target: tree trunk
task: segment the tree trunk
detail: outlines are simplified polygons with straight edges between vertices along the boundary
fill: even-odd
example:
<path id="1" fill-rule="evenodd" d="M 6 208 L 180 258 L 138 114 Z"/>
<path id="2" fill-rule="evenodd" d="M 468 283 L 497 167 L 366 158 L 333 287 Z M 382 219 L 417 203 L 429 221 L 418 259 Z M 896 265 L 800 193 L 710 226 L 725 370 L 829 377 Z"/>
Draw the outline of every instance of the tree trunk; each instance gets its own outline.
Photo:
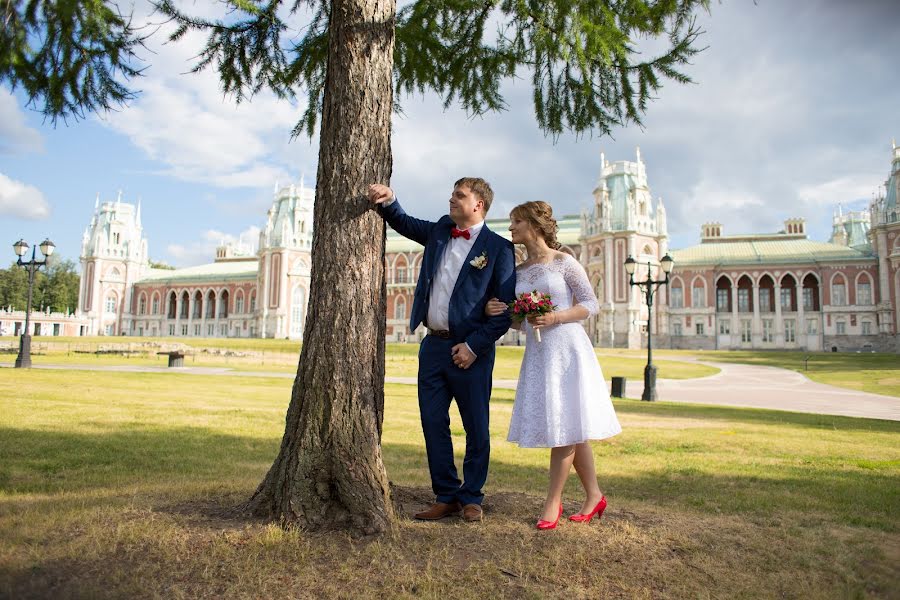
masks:
<path id="1" fill-rule="evenodd" d="M 303 347 L 286 418 L 286 429 L 278 456 L 247 506 L 254 513 L 311 529 L 348 528 L 367 534 L 389 530 L 394 516 L 388 479 L 384 468 L 380 444 L 384 404 L 385 334 L 384 225 L 365 197 L 368 182 L 389 183 L 392 165 L 390 141 L 395 0 L 332 0 L 327 71 L 324 91 L 315 206 L 310 300 Z"/>

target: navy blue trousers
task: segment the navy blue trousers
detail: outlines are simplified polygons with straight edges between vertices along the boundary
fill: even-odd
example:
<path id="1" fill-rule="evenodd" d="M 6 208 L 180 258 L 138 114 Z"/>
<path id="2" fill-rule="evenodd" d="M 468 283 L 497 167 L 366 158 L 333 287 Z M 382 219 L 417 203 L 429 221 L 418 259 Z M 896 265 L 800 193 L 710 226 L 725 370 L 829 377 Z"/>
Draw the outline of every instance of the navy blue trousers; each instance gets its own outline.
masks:
<path id="1" fill-rule="evenodd" d="M 429 335 L 421 343 L 419 354 L 418 393 L 421 420 L 433 490 L 438 502 L 448 503 L 458 501 L 463 504 L 481 504 L 483 497 L 482 489 L 487 478 L 490 451 L 489 402 L 495 353 L 493 347 L 488 353 L 479 356 L 469 369 L 461 369 L 454 364 L 451 357 L 451 348 L 458 342 Z M 449 407 L 454 399 L 457 405 L 466 434 L 466 448 L 463 466 L 464 481 L 460 481 L 454 460 L 450 426 Z"/>

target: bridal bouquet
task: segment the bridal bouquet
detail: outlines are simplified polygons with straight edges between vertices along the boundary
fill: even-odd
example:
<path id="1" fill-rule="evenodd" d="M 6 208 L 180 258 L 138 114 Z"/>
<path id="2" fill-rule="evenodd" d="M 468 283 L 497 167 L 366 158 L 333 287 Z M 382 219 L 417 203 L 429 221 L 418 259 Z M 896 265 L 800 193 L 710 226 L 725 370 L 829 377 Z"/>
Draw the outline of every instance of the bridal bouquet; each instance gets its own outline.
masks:
<path id="1" fill-rule="evenodd" d="M 509 303 L 509 307 L 513 318 L 521 321 L 526 319 L 530 316 L 536 316 L 546 314 L 556 309 L 552 302 L 551 295 L 535 291 L 521 293 L 514 301 Z M 534 329 L 535 336 L 537 341 L 541 343 L 540 329 Z"/>

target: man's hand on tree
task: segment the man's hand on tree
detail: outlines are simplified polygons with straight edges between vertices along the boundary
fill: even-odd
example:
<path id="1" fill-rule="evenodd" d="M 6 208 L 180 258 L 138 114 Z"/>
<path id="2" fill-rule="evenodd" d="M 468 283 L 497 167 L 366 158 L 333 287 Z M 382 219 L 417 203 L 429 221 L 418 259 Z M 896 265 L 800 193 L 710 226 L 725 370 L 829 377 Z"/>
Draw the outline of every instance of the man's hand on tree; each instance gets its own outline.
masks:
<path id="1" fill-rule="evenodd" d="M 368 197 L 370 202 L 374 204 L 381 204 L 388 202 L 394 198 L 394 193 L 390 187 L 380 184 L 370 184 L 368 190 Z"/>

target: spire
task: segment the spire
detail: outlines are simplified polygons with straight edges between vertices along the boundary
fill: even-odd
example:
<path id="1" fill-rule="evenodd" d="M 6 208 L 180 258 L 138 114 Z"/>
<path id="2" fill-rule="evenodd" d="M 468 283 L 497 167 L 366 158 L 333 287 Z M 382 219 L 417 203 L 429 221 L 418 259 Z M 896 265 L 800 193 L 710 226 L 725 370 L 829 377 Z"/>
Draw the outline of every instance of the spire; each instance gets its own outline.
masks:
<path id="1" fill-rule="evenodd" d="M 136 213 L 136 217 L 135 221 L 137 226 L 140 227 L 141 225 L 141 207 L 142 199 L 139 195 L 138 200 Z"/>
<path id="2" fill-rule="evenodd" d="M 98 191 L 96 196 L 95 203 L 95 214 L 99 209 L 100 194 Z"/>
<path id="3" fill-rule="evenodd" d="M 637 147 L 636 148 L 636 162 L 640 164 L 642 162 L 641 159 L 641 155 L 639 146 Z"/>
<path id="4" fill-rule="evenodd" d="M 276 180 L 273 192 L 273 194 L 277 195 L 279 188 L 279 182 Z"/>

